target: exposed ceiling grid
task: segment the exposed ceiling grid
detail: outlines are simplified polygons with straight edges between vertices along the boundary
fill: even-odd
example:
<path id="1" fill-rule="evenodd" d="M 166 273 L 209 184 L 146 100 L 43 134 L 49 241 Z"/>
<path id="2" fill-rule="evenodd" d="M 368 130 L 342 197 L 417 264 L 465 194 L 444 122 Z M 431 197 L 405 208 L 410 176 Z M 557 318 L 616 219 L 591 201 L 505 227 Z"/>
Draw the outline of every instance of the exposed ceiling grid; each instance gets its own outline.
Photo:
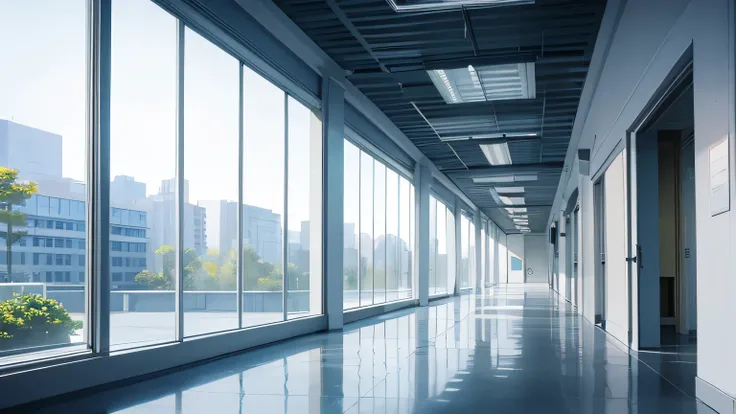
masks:
<path id="1" fill-rule="evenodd" d="M 523 186 L 531 231 L 544 232 L 567 150 L 576 112 L 605 5 L 605 0 L 538 0 L 533 4 L 502 7 L 479 7 L 430 12 L 395 12 L 385 0 L 273 0 L 277 5 L 318 45 L 346 71 L 349 80 L 380 108 L 437 167 L 448 175 L 471 200 L 508 233 L 517 232 L 503 205 L 496 202 L 489 191 L 494 186 Z M 428 65 L 441 66 L 441 62 L 498 57 L 502 58 L 520 54 L 534 55 L 537 98 L 447 104 L 425 71 Z M 478 144 L 472 140 L 442 142 L 440 137 L 500 133 L 510 136 L 497 142 L 507 142 L 513 165 L 491 167 Z M 514 173 L 529 172 L 537 174 L 538 180 L 524 183 L 476 184 L 471 177 Z M 513 134 L 538 134 L 535 139 L 512 138 Z"/>

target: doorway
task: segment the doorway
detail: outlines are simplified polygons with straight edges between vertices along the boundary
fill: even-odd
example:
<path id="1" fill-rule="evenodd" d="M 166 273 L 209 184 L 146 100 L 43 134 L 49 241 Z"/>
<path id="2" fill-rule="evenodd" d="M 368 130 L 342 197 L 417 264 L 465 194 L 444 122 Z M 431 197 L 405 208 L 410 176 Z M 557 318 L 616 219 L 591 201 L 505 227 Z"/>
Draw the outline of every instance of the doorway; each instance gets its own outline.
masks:
<path id="1" fill-rule="evenodd" d="M 595 266 L 595 324 L 605 329 L 606 290 L 605 271 L 606 267 L 605 228 L 605 198 L 604 179 L 602 177 L 594 183 L 594 226 L 595 244 L 594 248 Z"/>
<path id="2" fill-rule="evenodd" d="M 628 262 L 631 287 L 631 347 L 639 349 L 695 350 L 697 333 L 696 316 L 695 208 L 694 129 L 694 109 L 692 63 L 687 63 L 666 85 L 659 98 L 630 133 L 627 139 L 628 169 L 628 209 L 629 215 Z"/>

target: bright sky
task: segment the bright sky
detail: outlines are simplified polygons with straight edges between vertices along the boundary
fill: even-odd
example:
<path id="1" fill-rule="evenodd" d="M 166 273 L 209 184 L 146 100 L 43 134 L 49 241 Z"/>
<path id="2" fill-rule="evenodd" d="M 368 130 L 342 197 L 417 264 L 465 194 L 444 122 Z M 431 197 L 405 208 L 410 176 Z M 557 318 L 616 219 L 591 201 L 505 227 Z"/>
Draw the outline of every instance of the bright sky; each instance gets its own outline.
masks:
<path id="1" fill-rule="evenodd" d="M 59 134 L 63 137 L 63 175 L 81 181 L 85 178 L 85 30 L 85 0 L 0 0 L 0 49 L 3 62 L 0 67 L 0 118 Z M 127 175 L 147 184 L 147 194 L 157 194 L 162 180 L 175 177 L 176 51 L 176 19 L 148 0 L 112 0 L 111 176 Z M 239 64 L 237 60 L 187 28 L 185 37 L 185 177 L 189 182 L 190 203 L 200 200 L 237 200 L 238 146 Z M 284 92 L 247 67 L 245 71 L 244 164 L 244 203 L 274 210 L 283 216 L 284 127 Z M 300 222 L 309 220 L 310 124 L 318 121 L 306 107 L 289 97 L 289 230 L 300 230 Z M 345 149 L 346 186 L 345 199 L 345 223 L 358 223 L 359 149 L 348 142 Z M 378 167 L 375 202 L 383 204 L 385 168 Z M 401 237 L 408 241 L 408 217 L 401 217 Z M 401 199 L 404 204 L 409 200 L 409 184 L 402 180 Z M 397 218 L 388 216 L 388 225 L 395 227 Z M 376 226 L 383 229 L 384 220 L 377 217 Z M 395 192 L 396 186 L 389 183 L 388 190 Z M 390 171 L 388 177 L 395 180 L 397 175 Z M 373 158 L 364 153 L 364 162 Z M 393 194 L 388 201 L 395 205 Z"/>
<path id="2" fill-rule="evenodd" d="M 85 176 L 85 0 L 0 0 L 0 47 L 3 62 L 0 66 L 0 118 L 59 134 L 63 136 L 63 175 L 82 181 Z M 162 180 L 175 177 L 176 45 L 176 20 L 148 0 L 112 0 L 111 176 L 128 175 L 146 184 L 149 195 L 158 192 Z M 185 176 L 189 183 L 190 202 L 201 200 L 237 200 L 238 144 L 239 66 L 237 60 L 187 28 L 185 39 Z M 244 202 L 283 214 L 284 146 L 284 92 L 249 69 L 245 69 Z M 310 111 L 295 100 L 289 99 L 290 229 L 299 230 L 301 221 L 309 219 L 309 140 L 310 122 L 316 122 Z"/>

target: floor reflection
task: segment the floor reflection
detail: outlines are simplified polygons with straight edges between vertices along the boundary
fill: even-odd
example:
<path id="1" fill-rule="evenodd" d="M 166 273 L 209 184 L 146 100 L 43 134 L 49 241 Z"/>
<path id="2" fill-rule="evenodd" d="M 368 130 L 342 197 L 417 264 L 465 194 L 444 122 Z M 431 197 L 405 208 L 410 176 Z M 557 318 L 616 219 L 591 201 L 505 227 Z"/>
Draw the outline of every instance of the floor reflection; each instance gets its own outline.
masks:
<path id="1" fill-rule="evenodd" d="M 577 315 L 544 286 L 517 285 L 489 289 L 482 294 L 455 297 L 432 303 L 429 307 L 401 311 L 347 325 L 344 331 L 311 335 L 219 360 L 174 374 L 50 405 L 24 407 L 23 412 L 58 413 L 259 413 L 448 413 L 510 412 L 517 413 L 714 413 L 693 398 L 694 355 L 658 354 L 629 354 L 619 343 Z"/>

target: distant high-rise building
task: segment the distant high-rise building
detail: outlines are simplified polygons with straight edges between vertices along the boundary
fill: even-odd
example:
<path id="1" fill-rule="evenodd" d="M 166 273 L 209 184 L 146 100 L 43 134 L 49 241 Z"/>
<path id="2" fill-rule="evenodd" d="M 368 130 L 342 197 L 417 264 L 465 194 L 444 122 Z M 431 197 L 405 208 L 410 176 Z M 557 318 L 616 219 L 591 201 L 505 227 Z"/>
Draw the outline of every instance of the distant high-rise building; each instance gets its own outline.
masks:
<path id="1" fill-rule="evenodd" d="M 0 120 L 0 166 L 17 169 L 20 171 L 19 178 L 23 180 L 62 179 L 62 139 L 60 135 L 23 125 L 7 120 Z"/>
<path id="2" fill-rule="evenodd" d="M 111 181 L 110 188 L 110 196 L 113 203 L 117 202 L 125 204 L 135 204 L 146 198 L 146 184 L 135 180 L 134 177 L 122 175 L 118 175 Z"/>
<path id="3" fill-rule="evenodd" d="M 252 246 L 263 261 L 271 263 L 280 263 L 282 260 L 282 234 L 281 215 L 273 212 L 272 210 L 249 205 L 243 205 L 243 230 L 244 244 Z"/>
<path id="4" fill-rule="evenodd" d="M 162 180 L 159 193 L 147 197 L 146 208 L 151 218 L 150 231 L 150 242 L 152 246 L 149 250 L 149 259 L 157 268 L 161 268 L 163 258 L 155 254 L 155 250 L 164 245 L 176 246 L 176 207 L 175 192 L 176 188 L 174 179 Z M 185 201 L 184 208 L 184 220 L 183 236 L 184 248 L 193 248 L 200 255 L 207 253 L 207 216 L 205 207 L 191 204 Z M 185 181 L 185 195 L 189 182 Z"/>
<path id="5" fill-rule="evenodd" d="M 263 261 L 271 263 L 281 263 L 283 249 L 282 244 L 283 238 L 281 220 L 281 215 L 273 212 L 272 210 L 250 205 L 243 205 L 242 226 L 244 245 L 252 247 L 256 253 Z M 210 219 L 209 227 L 214 226 L 218 228 L 218 250 L 223 254 L 237 248 L 237 201 L 202 201 L 198 203 L 207 209 L 207 215 Z M 209 210 L 211 208 L 215 209 L 217 217 L 213 217 Z M 297 236 L 294 244 L 299 247 Z"/>

